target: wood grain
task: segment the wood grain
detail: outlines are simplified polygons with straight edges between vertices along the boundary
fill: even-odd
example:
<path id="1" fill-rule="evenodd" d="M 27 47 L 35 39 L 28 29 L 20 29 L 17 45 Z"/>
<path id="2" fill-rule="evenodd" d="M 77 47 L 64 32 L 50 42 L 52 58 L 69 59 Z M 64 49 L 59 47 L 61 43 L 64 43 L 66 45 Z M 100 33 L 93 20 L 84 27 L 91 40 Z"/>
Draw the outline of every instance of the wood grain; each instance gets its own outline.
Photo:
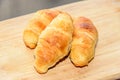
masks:
<path id="1" fill-rule="evenodd" d="M 61 62 L 53 68 L 49 70 L 46 74 L 38 74 L 35 70 L 33 66 L 34 60 L 34 56 L 33 58 L 34 53 L 33 50 L 28 48 L 24 45 L 22 37 L 23 31 L 27 23 L 31 17 L 32 17 L 33 13 L 15 18 L 3 21 L 0 22 L 0 80 L 108 80 L 108 79 L 112 80 L 120 78 L 120 1 L 118 0 L 90 0 L 88 1 L 82 1 L 75 3 L 70 4 L 61 6 L 60 7 L 56 7 L 56 9 L 58 9 L 66 11 L 72 15 L 76 17 L 81 16 L 85 16 L 91 19 L 94 23 L 99 33 L 99 38 L 98 43 L 96 47 L 95 57 L 90 63 L 88 66 L 80 68 L 78 66 L 77 68 L 70 62 L 69 58 L 68 58 Z"/>

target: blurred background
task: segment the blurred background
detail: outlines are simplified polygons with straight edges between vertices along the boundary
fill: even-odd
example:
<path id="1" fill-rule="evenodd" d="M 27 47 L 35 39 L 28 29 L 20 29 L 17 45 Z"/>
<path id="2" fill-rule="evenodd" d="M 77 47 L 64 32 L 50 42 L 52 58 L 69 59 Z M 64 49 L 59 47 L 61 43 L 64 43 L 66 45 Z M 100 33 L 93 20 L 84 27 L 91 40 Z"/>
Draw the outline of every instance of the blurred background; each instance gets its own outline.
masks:
<path id="1" fill-rule="evenodd" d="M 34 12 L 38 10 L 46 8 L 50 8 L 59 6 L 70 3 L 79 1 L 81 0 L 0 0 L 0 21 L 11 18 L 23 15 Z"/>

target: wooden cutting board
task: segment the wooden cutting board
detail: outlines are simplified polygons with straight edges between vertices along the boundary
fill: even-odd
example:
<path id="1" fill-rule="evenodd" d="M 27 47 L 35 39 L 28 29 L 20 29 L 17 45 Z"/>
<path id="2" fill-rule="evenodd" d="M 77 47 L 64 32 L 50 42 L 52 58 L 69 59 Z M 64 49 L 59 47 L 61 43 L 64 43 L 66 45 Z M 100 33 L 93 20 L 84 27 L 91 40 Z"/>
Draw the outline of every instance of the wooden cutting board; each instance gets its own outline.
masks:
<path id="1" fill-rule="evenodd" d="M 72 15 L 76 17 L 81 16 L 85 16 L 91 19 L 94 23 L 99 33 L 99 38 L 98 43 L 96 48 L 95 57 L 89 64 L 88 66 L 80 68 L 73 65 L 68 58 L 63 61 L 62 61 L 53 68 L 49 70 L 46 74 L 38 74 L 35 70 L 33 66 L 34 61 L 33 52 L 35 50 L 26 47 L 23 42 L 22 35 L 24 29 L 26 25 L 29 20 L 33 15 L 34 14 L 30 14 L 19 17 L 16 18 L 3 21 L 0 22 L 0 80 L 99 80 L 116 79 L 120 78 L 120 0 L 91 0 L 87 1 L 82 1 L 58 7 L 55 8 L 58 9 L 66 11 Z"/>

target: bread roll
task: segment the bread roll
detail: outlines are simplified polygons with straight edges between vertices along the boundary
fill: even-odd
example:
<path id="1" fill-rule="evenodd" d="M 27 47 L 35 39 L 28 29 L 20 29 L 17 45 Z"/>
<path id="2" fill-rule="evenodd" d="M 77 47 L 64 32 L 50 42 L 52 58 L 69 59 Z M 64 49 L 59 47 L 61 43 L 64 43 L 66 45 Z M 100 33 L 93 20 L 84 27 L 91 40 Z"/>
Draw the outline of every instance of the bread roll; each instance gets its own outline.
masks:
<path id="1" fill-rule="evenodd" d="M 75 66 L 83 66 L 88 65 L 89 61 L 91 61 L 92 58 L 93 60 L 95 50 L 95 46 L 98 38 L 98 33 L 95 27 L 92 22 L 88 19 L 84 17 L 80 17 L 76 19 L 75 18 L 73 25 L 74 23 L 74 29 L 73 38 L 71 51 L 70 56 L 71 61 L 72 61 Z"/>
<path id="2" fill-rule="evenodd" d="M 41 33 L 46 27 L 49 23 L 50 25 L 50 22 L 61 12 L 57 10 L 48 9 L 44 9 L 44 10 L 37 11 L 34 15 L 33 17 L 29 22 L 25 30 L 24 29 L 23 38 L 24 42 L 27 47 L 31 48 L 35 48 L 37 44 L 38 40 L 38 38 Z"/>
<path id="3" fill-rule="evenodd" d="M 39 37 L 39 40 L 36 48 L 35 49 L 35 65 L 34 65 L 36 69 L 39 73 L 43 73 L 47 72 L 47 70 L 51 67 L 52 67 L 59 61 L 67 55 L 68 55 L 68 53 L 70 50 L 72 38 L 73 28 L 73 23 L 71 18 L 69 14 L 65 13 L 62 13 L 58 15 L 47 27 L 41 34 Z"/>

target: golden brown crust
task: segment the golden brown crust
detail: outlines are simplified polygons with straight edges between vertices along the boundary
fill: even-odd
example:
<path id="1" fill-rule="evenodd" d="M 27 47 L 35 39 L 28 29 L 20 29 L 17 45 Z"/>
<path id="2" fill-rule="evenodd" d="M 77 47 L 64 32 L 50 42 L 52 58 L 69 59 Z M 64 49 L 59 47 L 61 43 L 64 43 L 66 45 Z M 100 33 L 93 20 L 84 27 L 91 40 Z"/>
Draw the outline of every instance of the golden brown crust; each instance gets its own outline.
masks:
<path id="1" fill-rule="evenodd" d="M 57 62 L 68 54 L 70 46 L 70 44 L 72 40 L 73 25 L 71 17 L 68 14 L 62 13 L 58 15 L 47 27 L 41 34 L 39 37 L 38 45 L 37 46 L 35 50 L 35 65 L 34 65 L 36 69 L 39 73 L 43 73 L 47 72 L 48 69 L 56 64 Z"/>
<path id="2" fill-rule="evenodd" d="M 38 38 L 38 37 L 43 30 L 45 29 L 48 24 L 50 24 L 50 22 L 61 12 L 57 10 L 44 9 L 44 10 L 37 11 L 34 15 L 33 17 L 28 24 L 25 30 L 24 31 L 23 35 L 23 39 L 27 47 L 31 48 L 35 48 L 37 44 Z"/>
<path id="3" fill-rule="evenodd" d="M 96 43 L 98 38 L 98 33 L 95 27 L 92 22 L 88 19 L 84 17 L 80 17 L 74 20 L 74 24 L 71 17 L 68 13 L 67 13 L 56 10 L 46 9 L 38 11 L 37 11 L 33 17 L 29 22 L 23 34 L 23 39 L 26 46 L 30 48 L 35 48 L 35 62 L 34 66 L 36 70 L 40 73 L 44 73 L 48 71 L 48 69 L 52 67 L 59 61 L 67 55 L 71 48 L 70 58 L 74 65 L 77 66 L 84 66 L 88 64 L 94 56 L 94 52 Z M 72 38 L 73 36 L 73 40 L 72 42 Z M 74 30 L 73 28 L 74 25 Z"/>
<path id="4" fill-rule="evenodd" d="M 88 19 L 84 17 L 80 17 L 76 19 L 73 24 L 74 24 L 74 29 L 73 38 L 71 51 L 70 56 L 71 61 L 76 65 L 74 66 L 83 66 L 87 65 L 90 60 L 94 57 L 94 51 L 98 36 L 97 30 L 96 29 L 92 22 Z"/>

